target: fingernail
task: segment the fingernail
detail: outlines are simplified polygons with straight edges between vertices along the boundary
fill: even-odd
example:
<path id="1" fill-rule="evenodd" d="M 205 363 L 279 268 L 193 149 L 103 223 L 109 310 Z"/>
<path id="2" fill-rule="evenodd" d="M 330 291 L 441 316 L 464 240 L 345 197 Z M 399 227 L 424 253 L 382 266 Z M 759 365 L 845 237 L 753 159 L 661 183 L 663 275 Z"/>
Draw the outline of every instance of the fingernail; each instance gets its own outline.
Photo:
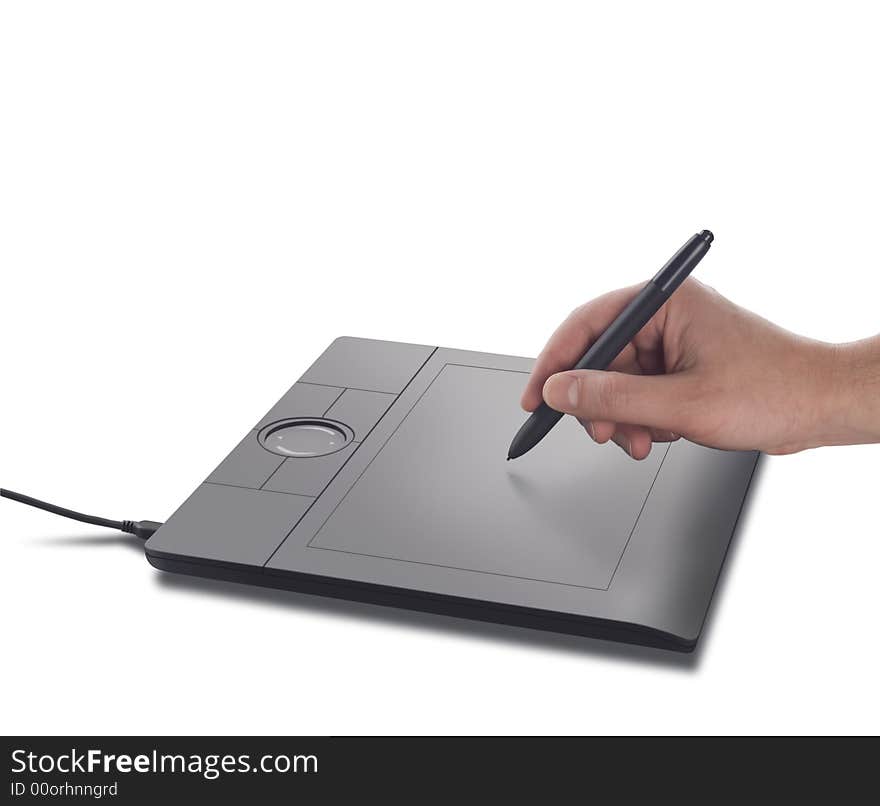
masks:
<path id="1" fill-rule="evenodd" d="M 585 428 L 592 439 L 595 440 L 595 435 L 592 422 L 588 422 L 585 424 Z"/>
<path id="2" fill-rule="evenodd" d="M 567 394 L 570 406 L 574 409 L 577 408 L 578 402 L 579 385 L 575 379 L 570 379 Z"/>
<path id="3" fill-rule="evenodd" d="M 631 440 L 627 438 L 626 441 L 626 451 L 631 457 L 632 455 Z"/>

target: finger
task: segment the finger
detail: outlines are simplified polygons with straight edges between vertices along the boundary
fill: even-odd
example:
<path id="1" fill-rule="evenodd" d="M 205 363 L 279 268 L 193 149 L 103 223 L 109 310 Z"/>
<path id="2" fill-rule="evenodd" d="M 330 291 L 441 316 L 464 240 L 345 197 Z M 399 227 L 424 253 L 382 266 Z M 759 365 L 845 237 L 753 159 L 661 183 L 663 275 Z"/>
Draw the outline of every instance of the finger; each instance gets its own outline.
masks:
<path id="1" fill-rule="evenodd" d="M 609 441 L 613 435 L 616 427 L 614 423 L 602 421 L 594 422 L 585 419 L 577 418 L 580 423 L 590 437 L 592 439 L 599 444 L 603 444 Z"/>
<path id="2" fill-rule="evenodd" d="M 581 306 L 571 313 L 553 334 L 537 359 L 522 396 L 521 405 L 528 411 L 534 410 L 542 401 L 542 389 L 546 380 L 555 373 L 570 369 L 579 361 L 590 345 L 613 321 L 638 291 L 640 287 L 636 286 L 611 292 Z"/>
<path id="3" fill-rule="evenodd" d="M 638 424 L 678 434 L 688 431 L 689 420 L 693 415 L 695 394 L 692 380 L 684 373 L 669 375 L 632 375 L 623 373 L 588 370 L 574 370 L 553 375 L 546 382 L 543 391 L 544 398 L 550 407 L 592 422 L 602 420 L 620 423 Z"/>
<path id="4" fill-rule="evenodd" d="M 600 420 L 596 421 L 591 421 L 592 431 L 592 436 L 598 444 L 605 444 L 611 439 L 616 429 L 616 425 L 614 422 Z"/>
<path id="5" fill-rule="evenodd" d="M 619 424 L 612 439 L 629 455 L 635 460 L 643 460 L 650 454 L 652 443 L 651 435 L 648 429 L 644 427 L 625 424 Z"/>

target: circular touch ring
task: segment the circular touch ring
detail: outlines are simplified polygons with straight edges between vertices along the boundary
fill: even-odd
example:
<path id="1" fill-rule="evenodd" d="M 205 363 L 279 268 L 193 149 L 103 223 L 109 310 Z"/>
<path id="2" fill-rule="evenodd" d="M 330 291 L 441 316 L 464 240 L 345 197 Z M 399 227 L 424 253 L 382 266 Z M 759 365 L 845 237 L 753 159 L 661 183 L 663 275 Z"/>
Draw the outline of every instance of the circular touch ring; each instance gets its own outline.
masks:
<path id="1" fill-rule="evenodd" d="M 353 440 L 355 434 L 349 427 L 339 422 L 318 418 L 296 418 L 279 421 L 266 426 L 258 433 L 258 440 L 265 449 L 280 456 L 300 458 L 308 458 L 330 454 L 340 450 Z"/>

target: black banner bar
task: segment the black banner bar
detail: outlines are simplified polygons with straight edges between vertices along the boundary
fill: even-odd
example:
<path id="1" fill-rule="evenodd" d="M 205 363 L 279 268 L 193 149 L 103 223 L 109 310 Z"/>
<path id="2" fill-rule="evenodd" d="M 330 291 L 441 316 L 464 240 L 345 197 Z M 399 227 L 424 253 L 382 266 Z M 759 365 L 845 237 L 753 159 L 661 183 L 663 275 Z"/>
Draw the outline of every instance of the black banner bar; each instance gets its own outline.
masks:
<path id="1" fill-rule="evenodd" d="M 552 795 L 631 797 L 690 792 L 703 798 L 792 796 L 800 792 L 815 798 L 825 796 L 836 800 L 873 791 L 873 765 L 878 755 L 878 739 L 828 738 L 545 738 L 433 737 L 5 737 L 4 741 L 5 802 L 13 803 L 109 801 L 115 803 L 156 803 L 157 798 L 220 798 L 226 801 L 278 802 L 323 796 L 399 795 L 413 803 L 442 794 L 459 798 L 475 791 L 474 785 L 490 786 L 495 795 L 532 791 Z"/>

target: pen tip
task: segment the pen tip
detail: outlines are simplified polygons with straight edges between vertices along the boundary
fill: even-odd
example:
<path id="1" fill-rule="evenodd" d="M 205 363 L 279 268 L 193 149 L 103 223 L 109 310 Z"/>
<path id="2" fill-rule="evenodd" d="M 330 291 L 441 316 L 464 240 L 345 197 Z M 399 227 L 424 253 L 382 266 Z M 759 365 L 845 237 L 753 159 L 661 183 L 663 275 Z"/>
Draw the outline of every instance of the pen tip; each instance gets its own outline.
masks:
<path id="1" fill-rule="evenodd" d="M 700 233 L 701 238 L 707 243 L 710 244 L 714 241 L 714 236 L 712 232 L 708 230 L 702 230 Z"/>

